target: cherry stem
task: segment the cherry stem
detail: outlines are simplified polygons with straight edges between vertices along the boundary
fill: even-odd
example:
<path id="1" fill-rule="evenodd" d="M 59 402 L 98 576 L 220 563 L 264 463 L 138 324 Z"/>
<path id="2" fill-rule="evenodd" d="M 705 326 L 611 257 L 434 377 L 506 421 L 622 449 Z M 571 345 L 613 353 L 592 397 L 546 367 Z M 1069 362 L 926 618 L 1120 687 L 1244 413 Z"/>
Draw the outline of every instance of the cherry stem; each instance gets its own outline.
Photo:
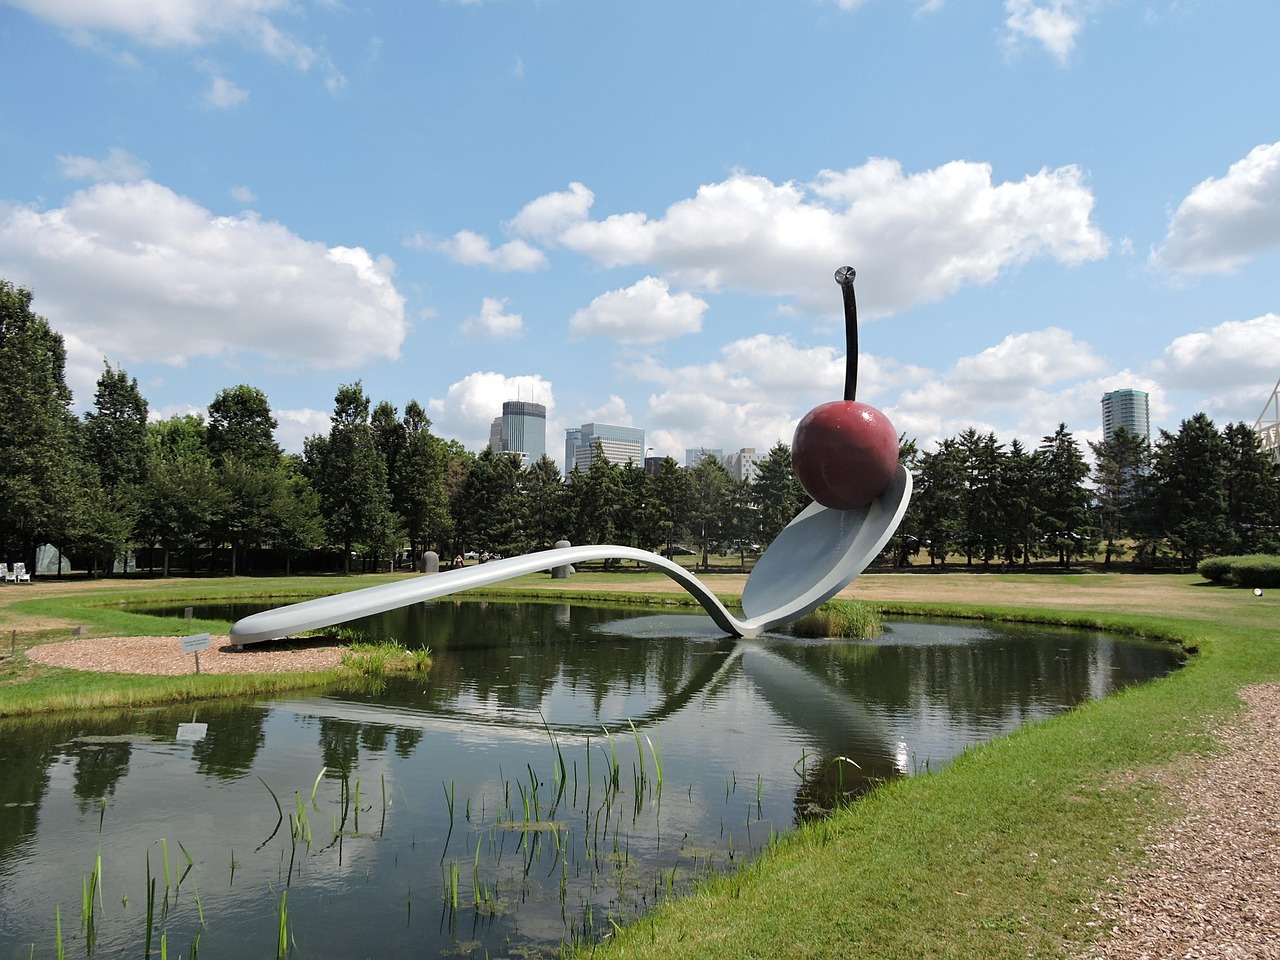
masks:
<path id="1" fill-rule="evenodd" d="M 847 350 L 844 400 L 853 402 L 856 398 L 859 348 L 858 344 L 857 311 L 854 284 L 855 271 L 850 267 L 842 267 L 836 274 L 836 279 L 842 289 L 845 320 L 846 346 Z"/>

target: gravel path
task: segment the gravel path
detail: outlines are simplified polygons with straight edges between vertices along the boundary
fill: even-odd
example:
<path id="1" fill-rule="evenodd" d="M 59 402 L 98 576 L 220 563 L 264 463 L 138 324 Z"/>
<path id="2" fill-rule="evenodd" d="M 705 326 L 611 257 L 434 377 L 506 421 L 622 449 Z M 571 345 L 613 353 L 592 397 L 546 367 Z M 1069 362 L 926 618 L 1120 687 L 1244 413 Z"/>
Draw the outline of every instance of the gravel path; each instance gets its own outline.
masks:
<path id="1" fill-rule="evenodd" d="M 1280 684 L 1264 684 L 1241 690 L 1248 709 L 1216 735 L 1220 752 L 1169 774 L 1164 781 L 1181 795 L 1189 811 L 1150 847 L 1151 859 L 1146 869 L 1121 883 L 1115 896 L 1097 906 L 1098 924 L 1106 929 L 1101 941 L 1081 956 L 1092 960 L 1280 958 Z"/>
<path id="2" fill-rule="evenodd" d="M 162 637 L 86 638 L 35 646 L 27 651 L 28 659 L 47 665 L 82 670 L 174 676 L 195 673 L 195 655 L 181 653 L 181 636 Z M 200 671 L 211 674 L 237 674 L 294 671 L 323 671 L 339 666 L 345 646 L 325 637 L 252 645 L 238 651 L 232 649 L 227 636 L 211 637 L 212 648 L 200 652 Z"/>

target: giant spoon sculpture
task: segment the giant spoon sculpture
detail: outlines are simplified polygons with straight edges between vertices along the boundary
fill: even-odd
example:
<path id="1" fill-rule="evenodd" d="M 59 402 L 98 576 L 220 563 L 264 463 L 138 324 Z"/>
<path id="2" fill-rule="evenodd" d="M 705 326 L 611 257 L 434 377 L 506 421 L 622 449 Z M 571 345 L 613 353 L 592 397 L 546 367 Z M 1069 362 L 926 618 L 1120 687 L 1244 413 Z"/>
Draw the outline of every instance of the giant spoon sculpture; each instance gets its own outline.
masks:
<path id="1" fill-rule="evenodd" d="M 883 413 L 855 400 L 858 354 L 854 269 L 842 266 L 835 276 L 843 291 L 847 348 L 845 398 L 813 409 L 799 424 L 792 450 L 798 477 L 815 501 L 795 517 L 763 553 L 745 583 L 742 596 L 743 618 L 735 617 L 706 586 L 684 567 L 649 551 L 617 545 L 592 545 L 552 549 L 307 601 L 254 614 L 233 624 L 230 637 L 233 644 L 250 644 L 312 630 L 552 568 L 601 559 L 631 559 L 672 577 L 700 603 L 718 627 L 731 635 L 750 638 L 811 612 L 854 580 L 884 548 L 906 512 L 912 486 L 910 473 L 898 463 L 897 435 Z"/>

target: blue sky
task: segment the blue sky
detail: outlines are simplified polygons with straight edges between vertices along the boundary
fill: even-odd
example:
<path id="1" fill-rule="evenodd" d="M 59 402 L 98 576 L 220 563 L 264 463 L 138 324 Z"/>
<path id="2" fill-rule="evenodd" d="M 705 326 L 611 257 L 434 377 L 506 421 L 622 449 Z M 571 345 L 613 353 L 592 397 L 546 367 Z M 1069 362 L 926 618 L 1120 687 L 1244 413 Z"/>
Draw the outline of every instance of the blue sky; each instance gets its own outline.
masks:
<path id="1" fill-rule="evenodd" d="M 682 457 L 685 447 L 770 448 L 813 406 L 842 395 L 844 345 L 836 267 L 854 265 L 862 320 L 859 395 L 925 448 L 970 426 L 1033 445 L 1063 421 L 1083 440 L 1099 438 L 1101 393 L 1126 386 L 1150 391 L 1153 427 L 1172 429 L 1193 412 L 1253 424 L 1280 374 L 1280 75 L 1274 66 L 1280 7 L 1270 0 L 800 0 L 751 3 L 577 0 L 0 0 L 0 276 L 32 289 L 36 308 L 65 336 L 78 409 L 88 406 L 105 358 L 136 376 L 155 416 L 203 409 L 220 389 L 246 382 L 268 393 L 286 450 L 324 429 L 338 386 L 359 379 L 373 400 L 423 403 L 438 433 L 480 450 L 504 399 L 534 399 L 549 406 L 548 451 L 560 450 L 565 428 L 593 420 L 643 427 L 654 452 Z"/>

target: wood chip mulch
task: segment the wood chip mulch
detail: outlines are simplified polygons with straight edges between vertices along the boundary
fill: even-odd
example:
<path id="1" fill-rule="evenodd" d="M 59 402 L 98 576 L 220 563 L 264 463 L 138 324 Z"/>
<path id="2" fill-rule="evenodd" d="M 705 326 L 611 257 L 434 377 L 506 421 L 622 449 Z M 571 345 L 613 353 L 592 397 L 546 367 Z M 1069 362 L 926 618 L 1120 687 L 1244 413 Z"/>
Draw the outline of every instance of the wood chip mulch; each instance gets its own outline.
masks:
<path id="1" fill-rule="evenodd" d="M 1280 684 L 1263 684 L 1241 690 L 1248 709 L 1215 735 L 1220 751 L 1172 773 L 1166 783 L 1179 792 L 1189 812 L 1149 846 L 1150 860 L 1142 871 L 1117 883 L 1117 893 L 1097 905 L 1095 925 L 1105 929 L 1100 940 L 1081 956 L 1090 960 L 1194 960 L 1280 957 Z"/>
<path id="2" fill-rule="evenodd" d="M 29 649 L 26 655 L 31 660 L 48 665 L 79 670 L 174 676 L 195 673 L 195 655 L 181 652 L 181 637 L 157 637 L 84 638 L 40 645 Z M 211 637 L 212 647 L 199 653 L 200 673 L 231 674 L 329 670 L 340 665 L 343 646 L 328 638 L 282 641 L 249 645 L 238 651 L 233 649 L 227 636 Z"/>

